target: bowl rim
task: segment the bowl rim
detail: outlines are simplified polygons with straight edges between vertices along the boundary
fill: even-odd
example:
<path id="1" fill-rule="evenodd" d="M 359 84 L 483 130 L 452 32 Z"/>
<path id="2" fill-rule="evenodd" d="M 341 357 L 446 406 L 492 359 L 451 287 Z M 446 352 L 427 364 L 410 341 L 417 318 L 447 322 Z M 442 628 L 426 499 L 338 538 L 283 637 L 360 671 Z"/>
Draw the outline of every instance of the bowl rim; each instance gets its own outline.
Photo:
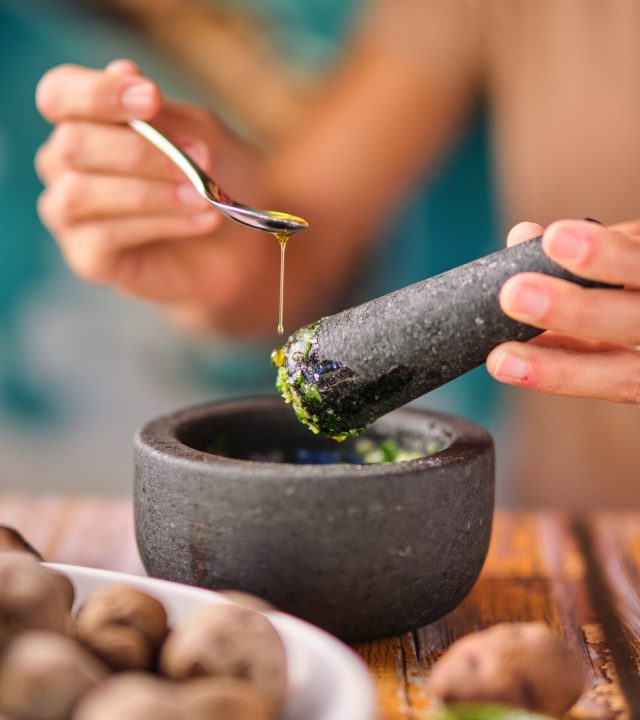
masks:
<path id="1" fill-rule="evenodd" d="M 273 476 L 277 469 L 277 474 L 291 478 L 299 477 L 302 473 L 305 477 L 340 477 L 346 475 L 387 476 L 422 469 L 447 467 L 468 463 L 469 452 L 474 450 L 477 455 L 494 449 L 494 443 L 491 434 L 480 426 L 462 418 L 437 411 L 419 408 L 403 408 L 396 410 L 381 418 L 379 422 L 409 421 L 418 419 L 439 423 L 454 436 L 451 443 L 445 448 L 433 454 L 419 458 L 388 463 L 358 464 L 341 463 L 327 464 L 301 464 L 259 461 L 227 457 L 195 449 L 179 440 L 176 433 L 183 424 L 204 419 L 212 415 L 219 415 L 231 409 L 237 411 L 245 406 L 254 410 L 270 410 L 287 407 L 278 394 L 266 395 L 256 395 L 210 401 L 181 409 L 155 418 L 138 429 L 135 436 L 136 455 L 153 456 L 156 460 L 171 464 L 193 464 L 194 468 L 225 468 L 248 472 L 256 476 Z"/>

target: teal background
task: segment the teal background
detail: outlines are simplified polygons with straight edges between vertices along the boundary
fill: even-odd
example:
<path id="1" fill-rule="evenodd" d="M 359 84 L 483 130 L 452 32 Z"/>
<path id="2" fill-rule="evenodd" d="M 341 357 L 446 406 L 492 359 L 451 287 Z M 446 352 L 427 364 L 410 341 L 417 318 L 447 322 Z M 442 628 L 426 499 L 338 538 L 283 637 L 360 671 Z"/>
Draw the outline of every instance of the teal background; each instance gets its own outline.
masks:
<path id="1" fill-rule="evenodd" d="M 130 482 L 130 447 L 133 428 L 156 413 L 208 398 L 272 389 L 273 376 L 266 347 L 232 346 L 214 337 L 210 342 L 192 343 L 171 330 L 152 308 L 77 280 L 67 270 L 51 238 L 38 221 L 35 205 L 41 186 L 33 170 L 33 155 L 50 130 L 35 110 L 33 99 L 36 83 L 48 68 L 65 61 L 100 67 L 116 57 L 134 58 L 171 95 L 199 101 L 198 91 L 148 45 L 104 15 L 91 12 L 89 3 L 0 0 L 0 61 L 3 66 L 0 141 L 0 487 L 34 491 L 126 492 Z M 445 270 L 495 248 L 497 239 L 487 122 L 480 108 L 429 180 L 420 184 L 382 233 L 369 258 L 364 279 L 355 292 L 359 300 L 372 297 Z M 319 67 L 338 58 L 357 3 L 329 0 L 234 0 L 233 6 L 249 5 L 273 22 L 279 47 L 289 60 Z M 474 419 L 499 432 L 499 394 L 483 367 L 418 402 Z"/>

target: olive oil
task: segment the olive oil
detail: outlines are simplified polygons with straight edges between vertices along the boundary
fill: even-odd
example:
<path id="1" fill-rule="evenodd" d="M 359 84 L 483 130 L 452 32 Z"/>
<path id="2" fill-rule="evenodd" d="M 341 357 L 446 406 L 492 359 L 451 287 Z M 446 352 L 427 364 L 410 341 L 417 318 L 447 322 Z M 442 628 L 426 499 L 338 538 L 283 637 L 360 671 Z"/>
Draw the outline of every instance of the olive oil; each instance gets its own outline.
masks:
<path id="1" fill-rule="evenodd" d="M 279 311 L 277 331 L 279 335 L 283 335 L 284 331 L 284 287 L 285 265 L 285 254 L 287 243 L 292 233 L 284 231 L 273 233 L 280 245 L 280 271 L 279 294 Z"/>

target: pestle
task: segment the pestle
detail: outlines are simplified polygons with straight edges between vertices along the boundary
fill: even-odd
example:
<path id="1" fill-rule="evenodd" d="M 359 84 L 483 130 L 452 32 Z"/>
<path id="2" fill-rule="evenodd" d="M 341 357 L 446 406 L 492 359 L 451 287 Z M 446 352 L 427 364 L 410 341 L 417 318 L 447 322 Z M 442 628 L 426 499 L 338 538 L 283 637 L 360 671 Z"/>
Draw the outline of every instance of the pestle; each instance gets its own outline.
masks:
<path id="1" fill-rule="evenodd" d="M 541 236 L 518 245 L 500 250 L 464 265 L 320 320 L 295 332 L 281 349 L 274 352 L 273 359 L 278 369 L 277 387 L 286 401 L 292 404 L 299 420 L 312 429 L 339 440 L 358 434 L 372 421 L 469 371 L 483 363 L 493 348 L 508 340 L 527 341 L 539 334 L 542 330 L 514 321 L 505 315 L 499 305 L 499 290 L 509 277 L 522 272 L 538 272 L 569 280 L 586 287 L 611 287 L 573 275 L 549 259 L 542 249 Z"/>

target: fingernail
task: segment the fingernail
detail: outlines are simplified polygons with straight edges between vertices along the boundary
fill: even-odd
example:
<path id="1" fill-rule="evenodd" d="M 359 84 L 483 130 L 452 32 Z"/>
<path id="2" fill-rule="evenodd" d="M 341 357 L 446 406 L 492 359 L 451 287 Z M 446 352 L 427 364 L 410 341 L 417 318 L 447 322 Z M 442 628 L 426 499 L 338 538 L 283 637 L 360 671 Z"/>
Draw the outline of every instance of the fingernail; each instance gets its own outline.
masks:
<path id="1" fill-rule="evenodd" d="M 190 207 L 206 207 L 207 202 L 197 191 L 191 184 L 183 183 L 177 187 L 177 194 L 181 203 Z"/>
<path id="2" fill-rule="evenodd" d="M 151 105 L 153 97 L 154 91 L 153 85 L 146 81 L 139 81 L 126 87 L 123 91 L 121 97 L 122 104 L 125 110 L 134 114 L 143 113 L 151 109 Z"/>
<path id="3" fill-rule="evenodd" d="M 583 235 L 570 230 L 563 229 L 551 235 L 547 242 L 547 247 L 550 253 L 556 258 L 573 262 L 578 262 L 584 259 L 589 248 L 588 242 Z"/>
<path id="4" fill-rule="evenodd" d="M 194 162 L 204 169 L 207 169 L 207 167 L 209 156 L 209 151 L 207 145 L 203 142 L 196 139 L 187 138 L 180 140 L 177 144 Z"/>
<path id="5" fill-rule="evenodd" d="M 529 366 L 526 360 L 512 353 L 503 352 L 498 354 L 497 360 L 493 363 L 494 368 L 493 371 L 494 376 L 501 379 L 522 381 L 527 378 L 529 371 Z"/>
<path id="6" fill-rule="evenodd" d="M 537 288 L 527 284 L 522 285 L 517 285 L 512 289 L 507 291 L 504 303 L 507 309 L 517 314 L 524 315 L 534 318 L 539 318 L 547 311 L 549 304 L 547 296 Z"/>

